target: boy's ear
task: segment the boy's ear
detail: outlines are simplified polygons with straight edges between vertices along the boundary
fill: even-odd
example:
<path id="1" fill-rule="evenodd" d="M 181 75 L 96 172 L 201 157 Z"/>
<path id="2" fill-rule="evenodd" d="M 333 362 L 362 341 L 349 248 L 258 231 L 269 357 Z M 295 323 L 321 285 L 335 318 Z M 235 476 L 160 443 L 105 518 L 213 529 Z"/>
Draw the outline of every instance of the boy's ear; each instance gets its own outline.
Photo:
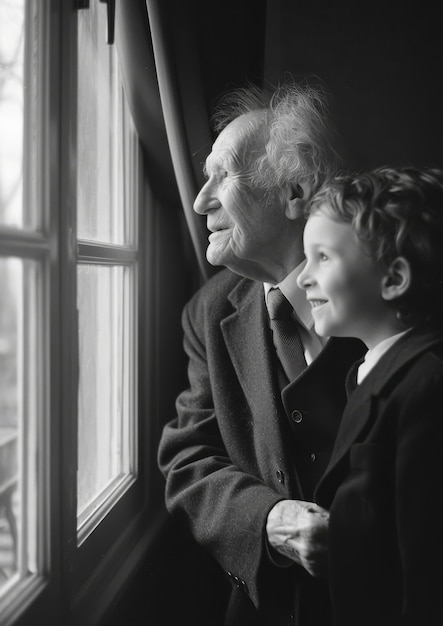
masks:
<path id="1" fill-rule="evenodd" d="M 306 196 L 305 190 L 303 189 L 302 185 L 298 184 L 292 184 L 288 186 L 287 193 L 285 213 L 286 217 L 291 220 L 295 220 L 304 217 L 305 198 Z"/>
<path id="2" fill-rule="evenodd" d="M 411 270 L 410 265 L 406 258 L 399 256 L 390 265 L 386 271 L 382 279 L 381 290 L 381 294 L 384 299 L 390 301 L 395 299 L 405 294 L 409 288 L 411 283 Z"/>

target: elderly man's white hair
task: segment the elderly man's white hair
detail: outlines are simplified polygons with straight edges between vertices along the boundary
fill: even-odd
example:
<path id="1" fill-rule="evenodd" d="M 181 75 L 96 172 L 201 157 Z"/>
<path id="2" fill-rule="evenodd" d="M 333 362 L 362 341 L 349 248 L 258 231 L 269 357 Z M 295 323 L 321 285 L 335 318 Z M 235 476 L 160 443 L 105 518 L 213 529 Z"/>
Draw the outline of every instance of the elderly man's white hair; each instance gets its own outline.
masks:
<path id="1" fill-rule="evenodd" d="M 247 168 L 251 184 L 270 191 L 277 187 L 281 189 L 289 185 L 293 187 L 305 183 L 311 194 L 315 192 L 325 180 L 332 176 L 338 169 L 340 160 L 334 144 L 334 133 L 330 118 L 326 92 L 322 87 L 289 83 L 279 87 L 272 93 L 266 92 L 253 85 L 231 91 L 220 99 L 212 119 L 214 130 L 219 132 L 237 117 L 248 114 L 248 124 L 251 135 L 250 143 L 255 149 L 249 150 Z"/>

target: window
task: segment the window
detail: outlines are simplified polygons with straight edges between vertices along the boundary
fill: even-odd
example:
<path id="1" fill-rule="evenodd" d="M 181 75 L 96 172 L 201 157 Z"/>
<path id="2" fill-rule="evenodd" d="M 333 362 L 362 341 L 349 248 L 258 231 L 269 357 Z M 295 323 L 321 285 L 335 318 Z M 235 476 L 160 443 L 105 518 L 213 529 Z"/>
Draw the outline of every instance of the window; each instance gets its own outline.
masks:
<path id="1" fill-rule="evenodd" d="M 111 493 L 118 494 L 136 476 L 136 441 L 137 353 L 137 251 L 136 244 L 138 199 L 129 191 L 137 187 L 138 154 L 136 137 L 124 96 L 115 47 L 107 45 L 103 35 L 106 31 L 106 13 L 95 3 L 91 3 L 90 9 L 79 13 L 78 43 L 77 172 L 77 303 L 79 319 L 79 373 L 77 514 L 80 539 L 91 530 L 102 515 L 99 511 L 112 502 Z"/>
<path id="2" fill-rule="evenodd" d="M 0 615 L 7 612 L 11 595 L 18 597 L 35 584 L 47 564 L 48 544 L 39 540 L 48 530 L 49 521 L 45 514 L 46 499 L 45 480 L 47 469 L 44 458 L 44 441 L 47 434 L 46 416 L 48 409 L 47 385 L 49 364 L 46 319 L 48 315 L 49 263 L 49 240 L 44 233 L 46 214 L 40 195 L 38 150 L 40 139 L 34 123 L 39 113 L 39 86 L 33 75 L 36 70 L 41 80 L 41 50 L 35 33 L 40 25 L 34 8 L 23 0 L 0 2 L 0 59 L 1 69 L 0 92 L 0 341 Z"/>
<path id="3" fill-rule="evenodd" d="M 106 3 L 91 0 L 88 9 L 74 10 L 74 3 L 50 0 L 0 0 L 0 529 L 0 624 L 62 623 L 68 611 L 71 623 L 95 623 L 87 602 L 92 598 L 97 612 L 97 593 L 112 596 L 111 574 L 119 570 L 138 539 L 146 505 L 139 464 L 141 433 L 139 418 L 139 307 L 143 299 L 141 258 L 138 245 L 142 200 L 142 156 L 125 95 L 116 46 L 106 44 Z"/>

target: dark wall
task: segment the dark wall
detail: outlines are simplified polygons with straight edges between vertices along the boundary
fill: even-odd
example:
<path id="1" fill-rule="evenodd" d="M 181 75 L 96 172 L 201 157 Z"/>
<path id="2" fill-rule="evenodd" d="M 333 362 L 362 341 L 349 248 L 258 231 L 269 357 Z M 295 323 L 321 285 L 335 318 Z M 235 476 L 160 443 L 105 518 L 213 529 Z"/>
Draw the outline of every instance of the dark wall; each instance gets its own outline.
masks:
<path id="1" fill-rule="evenodd" d="M 242 87 L 249 81 L 261 84 L 263 76 L 263 69 L 266 17 L 266 0 L 227 0 L 214 11 L 214 5 L 206 0 L 198 0 L 195 4 L 194 24 L 201 65 L 205 94 L 209 113 L 210 114 L 220 95 L 236 87 Z"/>
<path id="2" fill-rule="evenodd" d="M 443 51 L 441 27 L 435 11 L 427 8 L 426 3 L 358 3 L 347 0 L 311 0 L 307 2 L 280 0 L 279 39 L 268 42 L 268 47 L 278 46 L 280 79 L 288 72 L 296 79 L 319 77 L 331 94 L 331 107 L 337 128 L 343 139 L 346 164 L 356 168 L 370 167 L 386 163 L 426 165 L 443 165 L 443 117 L 441 113 L 441 97 L 443 89 Z"/>

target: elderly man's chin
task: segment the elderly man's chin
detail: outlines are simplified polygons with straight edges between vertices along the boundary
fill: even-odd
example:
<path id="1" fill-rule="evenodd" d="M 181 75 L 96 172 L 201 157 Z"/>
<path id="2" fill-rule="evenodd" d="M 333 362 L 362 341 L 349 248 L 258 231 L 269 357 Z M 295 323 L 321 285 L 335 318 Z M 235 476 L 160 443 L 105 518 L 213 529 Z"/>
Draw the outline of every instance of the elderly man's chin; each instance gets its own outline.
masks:
<path id="1" fill-rule="evenodd" d="M 245 259 L 241 258 L 240 254 L 240 250 L 234 250 L 233 242 L 231 237 L 226 237 L 224 238 L 220 238 L 215 241 L 210 242 L 210 244 L 207 249 L 206 256 L 207 259 L 210 264 L 216 266 L 222 266 L 226 267 L 232 271 L 242 274 L 242 269 L 244 265 L 248 263 Z"/>
<path id="2" fill-rule="evenodd" d="M 211 265 L 218 266 L 226 266 L 227 262 L 234 256 L 234 254 L 230 245 L 230 238 L 219 239 L 219 240 L 210 242 L 206 252 L 206 257 L 208 261 Z"/>

